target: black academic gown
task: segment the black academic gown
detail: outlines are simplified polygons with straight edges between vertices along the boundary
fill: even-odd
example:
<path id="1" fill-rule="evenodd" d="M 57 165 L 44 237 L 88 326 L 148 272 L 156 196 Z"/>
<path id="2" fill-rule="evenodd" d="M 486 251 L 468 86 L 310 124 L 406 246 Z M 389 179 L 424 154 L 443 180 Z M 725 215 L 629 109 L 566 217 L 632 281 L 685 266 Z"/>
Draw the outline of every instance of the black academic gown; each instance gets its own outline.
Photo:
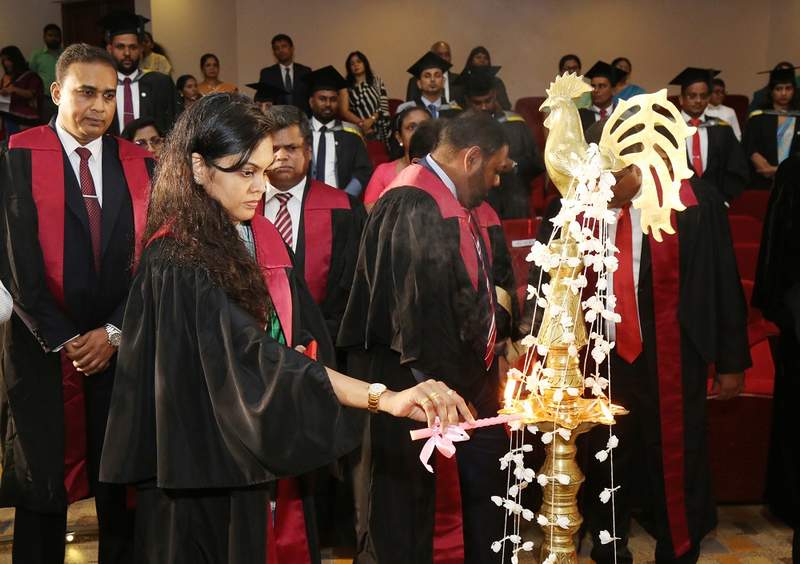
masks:
<path id="1" fill-rule="evenodd" d="M 484 359 L 489 310 L 485 277 L 478 277 L 478 291 L 474 289 L 459 250 L 459 221 L 455 216 L 444 220 L 434 198 L 423 190 L 398 184 L 380 198 L 368 217 L 363 234 L 352 292 L 339 334 L 339 346 L 348 348 L 348 370 L 355 376 L 384 383 L 391 389 L 407 389 L 428 376 L 439 379 L 475 406 L 479 416 L 496 416 L 498 387 L 496 363 L 487 371 Z M 505 487 L 505 474 L 497 469 L 497 460 L 507 449 L 507 439 L 501 427 L 476 431 L 469 442 L 459 443 L 457 458 L 459 480 L 454 476 L 445 483 L 421 466 L 418 456 L 422 445 L 409 440 L 409 431 L 420 425 L 379 415 L 371 416 L 362 445 L 362 460 L 356 482 L 356 501 L 358 521 L 358 563 L 424 564 L 432 562 L 434 537 L 435 513 L 436 490 L 460 483 L 466 563 L 495 561 L 496 555 L 489 550 L 491 542 L 503 536 L 502 512 L 496 512 L 484 501 Z M 483 256 L 488 257 L 488 250 L 481 240 Z"/>
<path id="2" fill-rule="evenodd" d="M 684 498 L 684 515 L 692 550 L 698 550 L 700 541 L 716 524 L 716 507 L 711 487 L 706 438 L 706 389 L 709 364 L 715 363 L 718 374 L 744 371 L 750 364 L 746 325 L 747 310 L 736 266 L 725 207 L 718 191 L 706 182 L 693 178 L 691 182 L 698 204 L 676 214 L 679 243 L 679 293 L 678 312 L 682 382 Z M 611 358 L 612 400 L 631 412 L 618 418 L 614 430 L 621 443 L 614 451 L 615 483 L 622 486 L 616 493 L 617 536 L 627 540 L 632 509 L 642 508 L 641 524 L 657 539 L 656 558 L 670 559 L 674 556 L 666 507 L 660 412 L 660 400 L 656 335 L 667 329 L 656 324 L 653 279 L 651 243 L 645 237 L 642 246 L 638 291 L 640 325 L 643 337 L 643 353 L 631 365 L 614 354 Z M 599 501 L 599 493 L 610 484 L 609 463 L 599 463 L 593 456 L 608 442 L 608 428 L 600 427 L 590 432 L 583 444 L 580 459 L 588 480 L 582 494 L 586 524 L 595 536 L 594 560 L 613 563 L 611 545 L 601 545 L 596 536 L 600 530 L 611 530 L 611 508 Z M 630 553 L 618 544 L 619 562 L 630 562 Z M 542 221 L 541 240 L 547 241 L 550 222 Z M 528 282 L 535 285 L 538 280 L 538 270 L 532 268 Z M 531 318 L 531 302 L 526 303 L 526 318 Z M 557 213 L 558 204 L 554 203 L 547 215 Z"/>
<path id="3" fill-rule="evenodd" d="M 339 189 L 343 189 L 348 185 L 352 178 L 358 179 L 361 184 L 362 191 L 365 190 L 373 171 L 372 163 L 369 157 L 363 137 L 357 131 L 355 126 L 336 120 L 332 128 L 335 142 L 336 160 L 336 177 Z"/>
<path id="4" fill-rule="evenodd" d="M 715 125 L 710 125 L 706 127 L 708 138 L 707 161 L 701 178 L 718 189 L 723 199 L 728 203 L 736 198 L 748 185 L 750 178 L 749 166 L 743 150 L 732 129 L 728 124 L 715 121 Z M 686 141 L 691 144 L 691 137 Z M 689 168 L 693 165 L 689 160 Z"/>
<path id="5" fill-rule="evenodd" d="M 64 306 L 59 306 L 47 283 L 38 232 L 37 210 L 32 195 L 31 150 L 3 148 L 0 158 L 1 221 L 4 232 L 4 251 L 0 256 L 0 276 L 14 298 L 15 313 L 2 330 L 2 365 L 3 375 L 1 415 L 3 443 L 0 506 L 22 506 L 41 513 L 58 513 L 66 510 L 68 498 L 65 488 L 65 427 L 60 353 L 52 351 L 71 338 L 110 323 L 121 328 L 125 301 L 128 293 L 135 241 L 133 207 L 118 153 L 118 139 L 105 135 L 103 143 L 102 261 L 100 271 L 95 273 L 86 209 L 81 195 L 80 186 L 66 155 L 62 154 L 65 185 L 52 188 L 65 190 L 63 253 Z M 83 380 L 87 417 L 86 440 L 89 486 L 95 485 L 114 375 L 115 356 L 107 369 Z M 146 158 L 147 171 L 152 175 L 153 161 Z"/>
<path id="6" fill-rule="evenodd" d="M 759 114 L 750 116 L 745 126 L 742 143 L 746 155 L 748 159 L 756 152 L 760 154 L 773 166 L 778 166 L 777 140 L 778 115 Z M 772 180 L 757 173 L 751 161 L 752 179 L 750 187 L 756 189 L 769 189 L 772 185 Z M 800 151 L 800 117 L 796 117 L 792 144 L 790 150 L 790 155 Z"/>
<path id="7" fill-rule="evenodd" d="M 293 63 L 293 75 L 292 92 L 281 96 L 278 103 L 295 106 L 308 113 L 309 109 L 308 100 L 309 95 L 307 82 L 303 78 L 311 72 L 311 68 L 307 66 L 297 63 Z M 259 82 L 267 83 L 285 90 L 285 80 L 280 66 L 277 63 L 261 69 L 260 74 Z"/>
<path id="8" fill-rule="evenodd" d="M 146 250 L 133 282 L 122 331 L 132 337 L 121 344 L 100 478 L 111 483 L 137 484 L 137 562 L 183 564 L 202 562 L 225 562 L 229 564 L 262 564 L 267 561 L 266 520 L 274 479 L 303 474 L 332 462 L 358 445 L 362 418 L 353 410 L 340 406 L 323 366 L 272 339 L 258 322 L 227 297 L 202 268 L 185 265 L 173 258 L 175 242 L 168 237 L 153 242 Z M 317 307 L 291 267 L 286 269 L 292 306 L 292 344 L 306 344 L 312 334 L 319 342 L 327 333 Z M 305 514 L 312 562 L 319 562 L 310 513 Z"/>
<path id="9" fill-rule="evenodd" d="M 488 201 L 502 219 L 529 218 L 531 214 L 530 201 L 530 188 L 532 180 L 544 171 L 542 156 L 530 131 L 522 117 L 515 113 L 507 111 L 497 113 L 494 117 L 502 125 L 509 144 L 509 158 L 517 163 L 516 169 L 500 176 L 500 186 L 490 191 Z"/>
<path id="10" fill-rule="evenodd" d="M 771 511 L 796 529 L 800 526 L 800 450 L 797 446 L 794 399 L 800 395 L 800 364 L 797 353 L 800 348 L 800 270 L 797 265 L 800 258 L 800 155 L 793 155 L 783 162 L 777 172 L 765 222 L 752 301 L 752 305 L 761 309 L 765 317 L 779 325 L 780 333 L 775 351 L 775 385 L 773 397 L 773 419 L 768 466 L 766 497 Z"/>
<path id="11" fill-rule="evenodd" d="M 151 71 L 144 74 L 138 81 L 139 89 L 139 114 L 135 117 L 153 119 L 161 132 L 165 135 L 170 131 L 180 111 L 178 93 L 170 76 L 156 71 Z M 116 135 L 120 135 L 118 116 L 116 116 L 108 132 Z"/>

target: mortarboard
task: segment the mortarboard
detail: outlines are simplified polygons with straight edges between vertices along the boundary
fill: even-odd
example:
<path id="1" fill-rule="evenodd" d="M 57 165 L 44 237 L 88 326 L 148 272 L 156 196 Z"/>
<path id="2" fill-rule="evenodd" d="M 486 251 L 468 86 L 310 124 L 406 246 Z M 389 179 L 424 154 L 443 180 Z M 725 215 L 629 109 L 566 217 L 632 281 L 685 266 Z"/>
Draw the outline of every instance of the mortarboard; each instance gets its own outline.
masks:
<path id="1" fill-rule="evenodd" d="M 464 70 L 459 76 L 456 82 L 464 88 L 467 96 L 485 96 L 495 87 L 495 77 L 501 68 L 500 66 L 471 66 Z"/>
<path id="2" fill-rule="evenodd" d="M 687 67 L 671 80 L 669 84 L 680 86 L 682 89 L 699 82 L 703 82 L 709 85 L 709 90 L 711 87 L 712 79 L 721 72 L 720 70 L 691 67 Z"/>
<path id="3" fill-rule="evenodd" d="M 604 61 L 597 61 L 585 75 L 586 77 L 590 79 L 597 77 L 603 77 L 607 78 L 612 86 L 614 86 L 622 80 L 627 74 L 627 73 L 611 65 Z"/>
<path id="4" fill-rule="evenodd" d="M 415 62 L 412 66 L 407 69 L 407 72 L 418 78 L 420 77 L 425 70 L 433 68 L 438 68 L 444 73 L 450 69 L 452 65 L 445 60 L 434 53 L 429 51 L 427 52 Z"/>
<path id="5" fill-rule="evenodd" d="M 785 67 L 781 65 L 770 70 L 757 73 L 760 74 L 769 74 L 769 84 L 775 85 L 776 84 L 795 83 L 795 69 L 800 68 L 800 67 Z"/>
<path id="6" fill-rule="evenodd" d="M 309 94 L 313 94 L 320 90 L 333 90 L 337 91 L 347 87 L 347 82 L 342 76 L 334 67 L 329 65 L 313 71 L 302 78 L 309 86 Z"/>
<path id="7" fill-rule="evenodd" d="M 127 34 L 133 34 L 140 35 L 143 33 L 145 24 L 150 21 L 148 18 L 129 12 L 119 11 L 114 11 L 102 17 L 97 24 L 104 29 L 107 41 L 118 35 Z"/>

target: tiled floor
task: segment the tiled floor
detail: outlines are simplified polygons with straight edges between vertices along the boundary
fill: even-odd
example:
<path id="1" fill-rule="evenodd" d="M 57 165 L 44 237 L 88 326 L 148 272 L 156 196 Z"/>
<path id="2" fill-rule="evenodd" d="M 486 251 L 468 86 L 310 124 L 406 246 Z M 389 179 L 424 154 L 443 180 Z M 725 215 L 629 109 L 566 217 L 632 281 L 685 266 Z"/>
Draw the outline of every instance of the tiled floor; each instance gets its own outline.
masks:
<path id="1" fill-rule="evenodd" d="M 699 564 L 791 564 L 791 530 L 772 518 L 762 506 L 722 506 L 719 510 L 719 525 L 716 531 L 705 539 Z M 68 545 L 65 563 L 70 564 L 95 564 L 97 560 L 96 525 L 92 500 L 87 500 L 71 506 L 69 517 L 69 530 L 75 534 L 75 540 Z M 630 547 L 637 564 L 648 564 L 653 562 L 654 543 L 646 533 L 634 523 Z M 13 510 L 0 509 L 0 564 L 11 564 L 11 536 L 13 529 Z M 592 562 L 588 556 L 590 548 L 585 542 L 581 551 L 580 564 L 587 564 Z M 322 561 L 326 564 L 343 564 L 351 560 L 329 557 Z M 531 558 L 524 564 L 532 564 L 536 561 Z"/>

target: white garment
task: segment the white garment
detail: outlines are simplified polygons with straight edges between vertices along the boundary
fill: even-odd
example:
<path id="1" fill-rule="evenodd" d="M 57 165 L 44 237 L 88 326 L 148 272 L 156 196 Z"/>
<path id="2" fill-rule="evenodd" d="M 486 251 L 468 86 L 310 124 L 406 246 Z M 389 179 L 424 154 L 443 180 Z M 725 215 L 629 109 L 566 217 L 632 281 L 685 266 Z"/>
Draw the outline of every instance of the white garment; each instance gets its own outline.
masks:
<path id="1" fill-rule="evenodd" d="M 699 127 L 698 130 L 700 137 L 700 142 L 702 166 L 703 173 L 705 171 L 707 166 L 708 148 L 708 127 Z M 687 155 L 689 160 L 690 168 L 693 164 L 693 138 L 695 137 L 691 136 L 685 139 Z M 688 124 L 692 118 L 685 112 L 681 110 L 681 114 L 686 123 Z M 698 118 L 702 124 L 703 123 L 707 122 L 706 111 Z"/>
<path id="2" fill-rule="evenodd" d="M 734 109 L 725 105 L 713 106 L 709 104 L 705 112 L 707 116 L 718 118 L 730 124 L 738 140 L 741 141 L 741 130 L 736 113 Z"/>
<path id="3" fill-rule="evenodd" d="M 632 205 L 630 207 L 632 255 L 632 266 L 634 282 L 634 291 L 636 300 L 637 316 L 639 311 L 638 302 L 638 297 L 639 277 L 642 251 L 643 237 L 643 233 L 641 227 L 641 211 Z M 608 226 L 608 234 L 610 243 L 615 245 L 617 224 Z M 614 272 L 609 272 L 607 276 L 609 294 L 613 293 L 614 285 Z M 609 323 L 609 340 L 615 340 L 616 334 L 616 323 Z M 618 222 L 621 214 L 621 210 L 616 210 Z M 641 323 L 639 323 L 640 331 L 641 333 Z"/>
<path id="4" fill-rule="evenodd" d="M 280 207 L 280 202 L 275 196 L 282 193 L 288 193 L 292 195 L 286 205 L 291 220 L 292 234 L 292 250 L 296 251 L 297 243 L 299 236 L 299 227 L 301 216 L 302 201 L 306 185 L 306 178 L 291 188 L 287 191 L 281 191 L 268 183 L 265 198 L 264 216 L 274 224 Z"/>
<path id="5" fill-rule="evenodd" d="M 131 93 L 134 119 L 140 118 L 140 94 L 138 81 L 144 74 L 139 68 L 135 72 L 130 75 L 125 75 L 119 72 L 117 73 L 118 77 L 118 83 L 116 92 L 117 119 L 120 133 L 124 128 L 124 78 L 131 78 Z"/>
<path id="6" fill-rule="evenodd" d="M 294 63 L 291 63 L 287 66 L 283 66 L 285 65 L 279 63 L 279 68 L 281 73 L 281 77 L 282 85 L 285 89 L 286 85 L 286 75 L 288 70 L 289 75 L 291 79 L 293 89 L 295 84 L 294 81 L 294 73 L 293 71 Z"/>
<path id="7" fill-rule="evenodd" d="M 329 129 L 326 132 L 325 174 L 324 183 L 334 187 L 339 188 L 336 172 L 336 143 L 334 135 L 331 129 L 336 124 L 335 119 L 325 124 L 323 124 L 314 117 L 312 117 L 311 124 L 313 135 L 313 154 L 312 171 L 316 171 L 316 160 L 318 153 L 320 130 L 324 125 Z"/>
<path id="8" fill-rule="evenodd" d="M 433 170 L 440 180 L 445 184 L 452 194 L 457 201 L 458 199 L 456 187 L 454 183 L 436 161 L 432 158 L 431 154 L 427 154 L 425 158 L 426 161 Z"/>
<path id="9" fill-rule="evenodd" d="M 13 298 L 0 280 L 0 323 L 6 323 L 10 318 L 13 311 Z"/>
<path id="10" fill-rule="evenodd" d="M 56 132 L 68 158 L 76 178 L 80 185 L 80 157 L 76 151 L 77 148 L 82 147 L 88 149 L 91 153 L 88 162 L 89 169 L 92 177 L 98 201 L 101 207 L 103 202 L 102 147 L 102 137 L 99 137 L 84 146 L 80 145 L 77 140 L 62 127 L 57 118 L 56 123 Z"/>
<path id="11" fill-rule="evenodd" d="M 443 73 L 444 87 L 444 97 L 448 104 L 453 101 L 450 96 L 449 70 Z"/>
<path id="12" fill-rule="evenodd" d="M 595 105 L 591 105 L 590 109 L 593 113 L 596 122 L 601 120 L 601 115 L 602 109 Z M 613 99 L 610 105 L 605 109 L 606 113 L 605 118 L 608 118 L 613 113 L 615 105 Z"/>

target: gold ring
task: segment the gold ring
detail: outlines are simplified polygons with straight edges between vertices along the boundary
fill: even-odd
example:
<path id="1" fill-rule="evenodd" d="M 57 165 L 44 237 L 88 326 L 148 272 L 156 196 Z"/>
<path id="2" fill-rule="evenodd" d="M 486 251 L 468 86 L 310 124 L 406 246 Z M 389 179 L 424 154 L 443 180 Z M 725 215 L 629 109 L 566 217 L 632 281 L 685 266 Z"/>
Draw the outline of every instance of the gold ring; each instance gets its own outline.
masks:
<path id="1" fill-rule="evenodd" d="M 427 404 L 432 402 L 431 398 L 427 397 L 426 397 L 421 400 L 418 400 L 418 404 L 421 406 L 427 405 Z"/>
<path id="2" fill-rule="evenodd" d="M 436 392 L 434 392 L 428 395 L 429 399 L 435 401 L 436 399 L 437 398 L 441 396 Z"/>

